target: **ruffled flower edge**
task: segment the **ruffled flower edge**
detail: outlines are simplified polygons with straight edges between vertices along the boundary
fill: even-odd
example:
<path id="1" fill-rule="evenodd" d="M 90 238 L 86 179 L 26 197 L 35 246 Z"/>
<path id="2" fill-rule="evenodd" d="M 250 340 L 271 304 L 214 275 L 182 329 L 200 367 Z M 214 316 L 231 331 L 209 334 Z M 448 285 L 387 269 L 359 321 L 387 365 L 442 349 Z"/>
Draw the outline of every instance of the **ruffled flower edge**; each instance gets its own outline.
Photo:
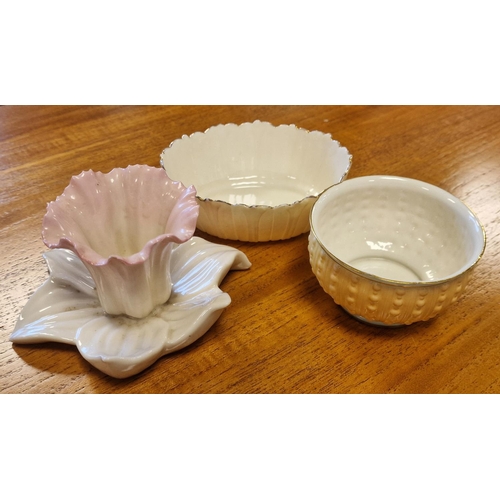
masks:
<path id="1" fill-rule="evenodd" d="M 107 173 L 88 170 L 72 177 L 62 194 L 48 204 L 42 225 L 42 238 L 45 245 L 52 249 L 67 249 L 73 251 L 84 261 L 94 266 L 105 266 L 110 262 L 118 260 L 131 265 L 140 264 L 149 258 L 152 248 L 157 245 L 172 242 L 180 244 L 189 240 L 194 234 L 199 213 L 199 207 L 196 201 L 196 189 L 193 185 L 187 187 L 179 181 L 172 180 L 163 168 L 137 164 L 122 168 L 115 168 Z M 165 186 L 165 190 L 158 194 L 171 194 L 172 201 L 171 214 L 167 222 L 168 230 L 145 242 L 140 251 L 127 256 L 116 254 L 104 256 L 95 251 L 86 241 L 78 224 L 73 221 L 70 214 L 74 211 L 74 198 L 85 199 L 87 205 L 93 205 L 92 198 L 95 187 L 100 185 L 109 189 L 120 189 L 115 194 L 110 193 L 106 198 L 116 204 L 116 198 L 124 192 L 131 196 L 130 192 L 123 188 L 123 184 L 131 186 L 135 184 L 134 179 L 140 185 Z M 114 218 L 110 205 L 106 205 L 104 213 Z M 138 220 L 137 227 L 142 226 Z M 96 226 L 91 222 L 94 231 Z M 165 208 L 159 205 L 159 209 Z"/>

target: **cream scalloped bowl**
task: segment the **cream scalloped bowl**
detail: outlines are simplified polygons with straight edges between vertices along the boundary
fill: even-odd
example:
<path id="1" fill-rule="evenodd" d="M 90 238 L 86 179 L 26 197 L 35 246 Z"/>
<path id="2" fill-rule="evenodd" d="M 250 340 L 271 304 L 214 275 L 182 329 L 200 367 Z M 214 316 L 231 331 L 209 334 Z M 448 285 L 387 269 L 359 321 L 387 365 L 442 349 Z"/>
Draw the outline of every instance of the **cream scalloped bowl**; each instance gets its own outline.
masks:
<path id="1" fill-rule="evenodd" d="M 275 126 L 266 122 L 255 121 L 251 123 L 218 125 L 210 128 L 205 133 L 197 132 L 174 141 L 160 155 L 161 164 L 171 178 L 196 187 L 200 210 L 197 227 L 203 231 L 221 238 L 255 242 L 287 239 L 309 231 L 309 212 L 318 195 L 328 187 L 341 182 L 347 175 L 351 165 L 351 156 L 347 149 L 331 138 L 330 134 L 314 131 L 310 132 L 292 125 Z"/>
<path id="2" fill-rule="evenodd" d="M 473 269 L 484 252 L 486 241 L 484 229 L 478 219 L 460 200 L 438 187 L 413 179 L 390 176 L 370 176 L 350 179 L 325 191 L 318 199 L 311 212 L 311 230 L 309 236 L 309 252 L 312 269 L 323 289 L 341 306 L 351 314 L 370 323 L 386 325 L 403 325 L 432 318 L 458 299 L 464 291 Z"/>

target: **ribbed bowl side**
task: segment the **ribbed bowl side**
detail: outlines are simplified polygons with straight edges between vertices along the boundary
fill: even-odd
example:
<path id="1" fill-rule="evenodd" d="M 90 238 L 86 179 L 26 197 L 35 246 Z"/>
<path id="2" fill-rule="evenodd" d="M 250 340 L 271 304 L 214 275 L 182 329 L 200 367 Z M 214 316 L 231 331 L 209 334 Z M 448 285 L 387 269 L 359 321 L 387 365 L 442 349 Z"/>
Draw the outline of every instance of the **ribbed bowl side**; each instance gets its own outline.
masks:
<path id="1" fill-rule="evenodd" d="M 232 206 L 223 202 L 199 200 L 200 210 L 197 225 L 199 229 L 213 235 L 224 239 L 254 242 L 274 241 L 288 239 L 307 232 L 310 228 L 309 217 L 314 198 L 309 198 L 292 205 L 276 207 L 255 206 L 251 208 L 241 205 Z"/>
<path id="2" fill-rule="evenodd" d="M 472 269 L 444 283 L 436 283 L 436 285 L 425 285 L 405 286 L 372 280 L 352 272 L 335 261 L 322 249 L 314 235 L 310 232 L 308 246 L 312 270 L 324 291 L 332 297 L 334 301 L 352 315 L 358 316 L 367 321 L 381 323 L 386 325 L 409 324 L 419 321 L 429 320 L 458 300 L 464 291 L 469 280 Z"/>

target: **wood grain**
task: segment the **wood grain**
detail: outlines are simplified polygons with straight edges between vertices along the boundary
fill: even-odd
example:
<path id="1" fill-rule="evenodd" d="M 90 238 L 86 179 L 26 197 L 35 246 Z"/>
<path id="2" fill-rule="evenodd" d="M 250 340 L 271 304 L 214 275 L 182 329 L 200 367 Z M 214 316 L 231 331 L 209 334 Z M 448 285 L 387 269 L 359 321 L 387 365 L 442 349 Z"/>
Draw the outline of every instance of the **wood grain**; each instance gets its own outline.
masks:
<path id="1" fill-rule="evenodd" d="M 500 393 L 500 285 L 497 273 L 500 266 L 500 106 L 137 106 L 55 107 L 5 106 L 0 107 L 0 313 L 0 393 Z M 220 123 L 252 121 L 256 119 L 328 132 L 354 155 L 350 177 L 374 174 L 409 176 L 438 185 L 460 198 L 477 214 L 485 228 L 488 240 L 486 251 L 463 298 L 433 321 L 396 329 L 376 328 L 357 322 L 336 305 L 321 289 L 309 266 L 306 234 L 284 242 L 252 243 L 225 241 L 197 232 L 210 241 L 229 244 L 244 251 L 253 264 L 251 270 L 229 273 L 220 287 L 231 295 L 232 302 L 212 328 L 196 343 L 180 352 L 164 357 L 140 375 L 124 380 L 111 379 L 88 364 L 74 347 L 56 344 L 14 345 L 7 340 L 26 301 L 47 276 L 40 231 L 46 205 L 64 190 L 71 176 L 90 168 L 107 172 L 113 168 L 138 163 L 159 166 L 159 153 L 176 138 Z"/>

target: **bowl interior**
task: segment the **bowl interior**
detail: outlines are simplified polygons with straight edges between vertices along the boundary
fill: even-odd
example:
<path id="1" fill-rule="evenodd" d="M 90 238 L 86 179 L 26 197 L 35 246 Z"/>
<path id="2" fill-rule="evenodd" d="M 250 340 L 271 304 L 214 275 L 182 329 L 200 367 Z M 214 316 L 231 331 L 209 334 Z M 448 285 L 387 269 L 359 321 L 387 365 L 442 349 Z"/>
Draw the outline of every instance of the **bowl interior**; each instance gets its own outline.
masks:
<path id="1" fill-rule="evenodd" d="M 440 188 L 416 180 L 397 177 L 371 176 L 351 179 L 329 189 L 319 197 L 311 213 L 311 226 L 318 240 L 325 250 L 336 259 L 360 271 L 386 279 L 407 282 L 429 282 L 443 280 L 460 274 L 477 262 L 484 250 L 485 241 L 483 228 L 472 212 L 458 199 Z"/>
<path id="2" fill-rule="evenodd" d="M 198 196 L 203 199 L 218 200 L 233 204 L 277 206 L 284 204 L 291 204 L 309 196 L 316 196 L 326 188 L 341 181 L 348 172 L 351 158 L 346 148 L 342 147 L 327 134 L 319 132 L 309 132 L 291 125 L 274 126 L 266 122 L 256 121 L 252 123 L 219 125 L 209 129 L 204 133 L 199 132 L 175 141 L 161 153 L 161 163 L 170 177 L 196 187 Z"/>

